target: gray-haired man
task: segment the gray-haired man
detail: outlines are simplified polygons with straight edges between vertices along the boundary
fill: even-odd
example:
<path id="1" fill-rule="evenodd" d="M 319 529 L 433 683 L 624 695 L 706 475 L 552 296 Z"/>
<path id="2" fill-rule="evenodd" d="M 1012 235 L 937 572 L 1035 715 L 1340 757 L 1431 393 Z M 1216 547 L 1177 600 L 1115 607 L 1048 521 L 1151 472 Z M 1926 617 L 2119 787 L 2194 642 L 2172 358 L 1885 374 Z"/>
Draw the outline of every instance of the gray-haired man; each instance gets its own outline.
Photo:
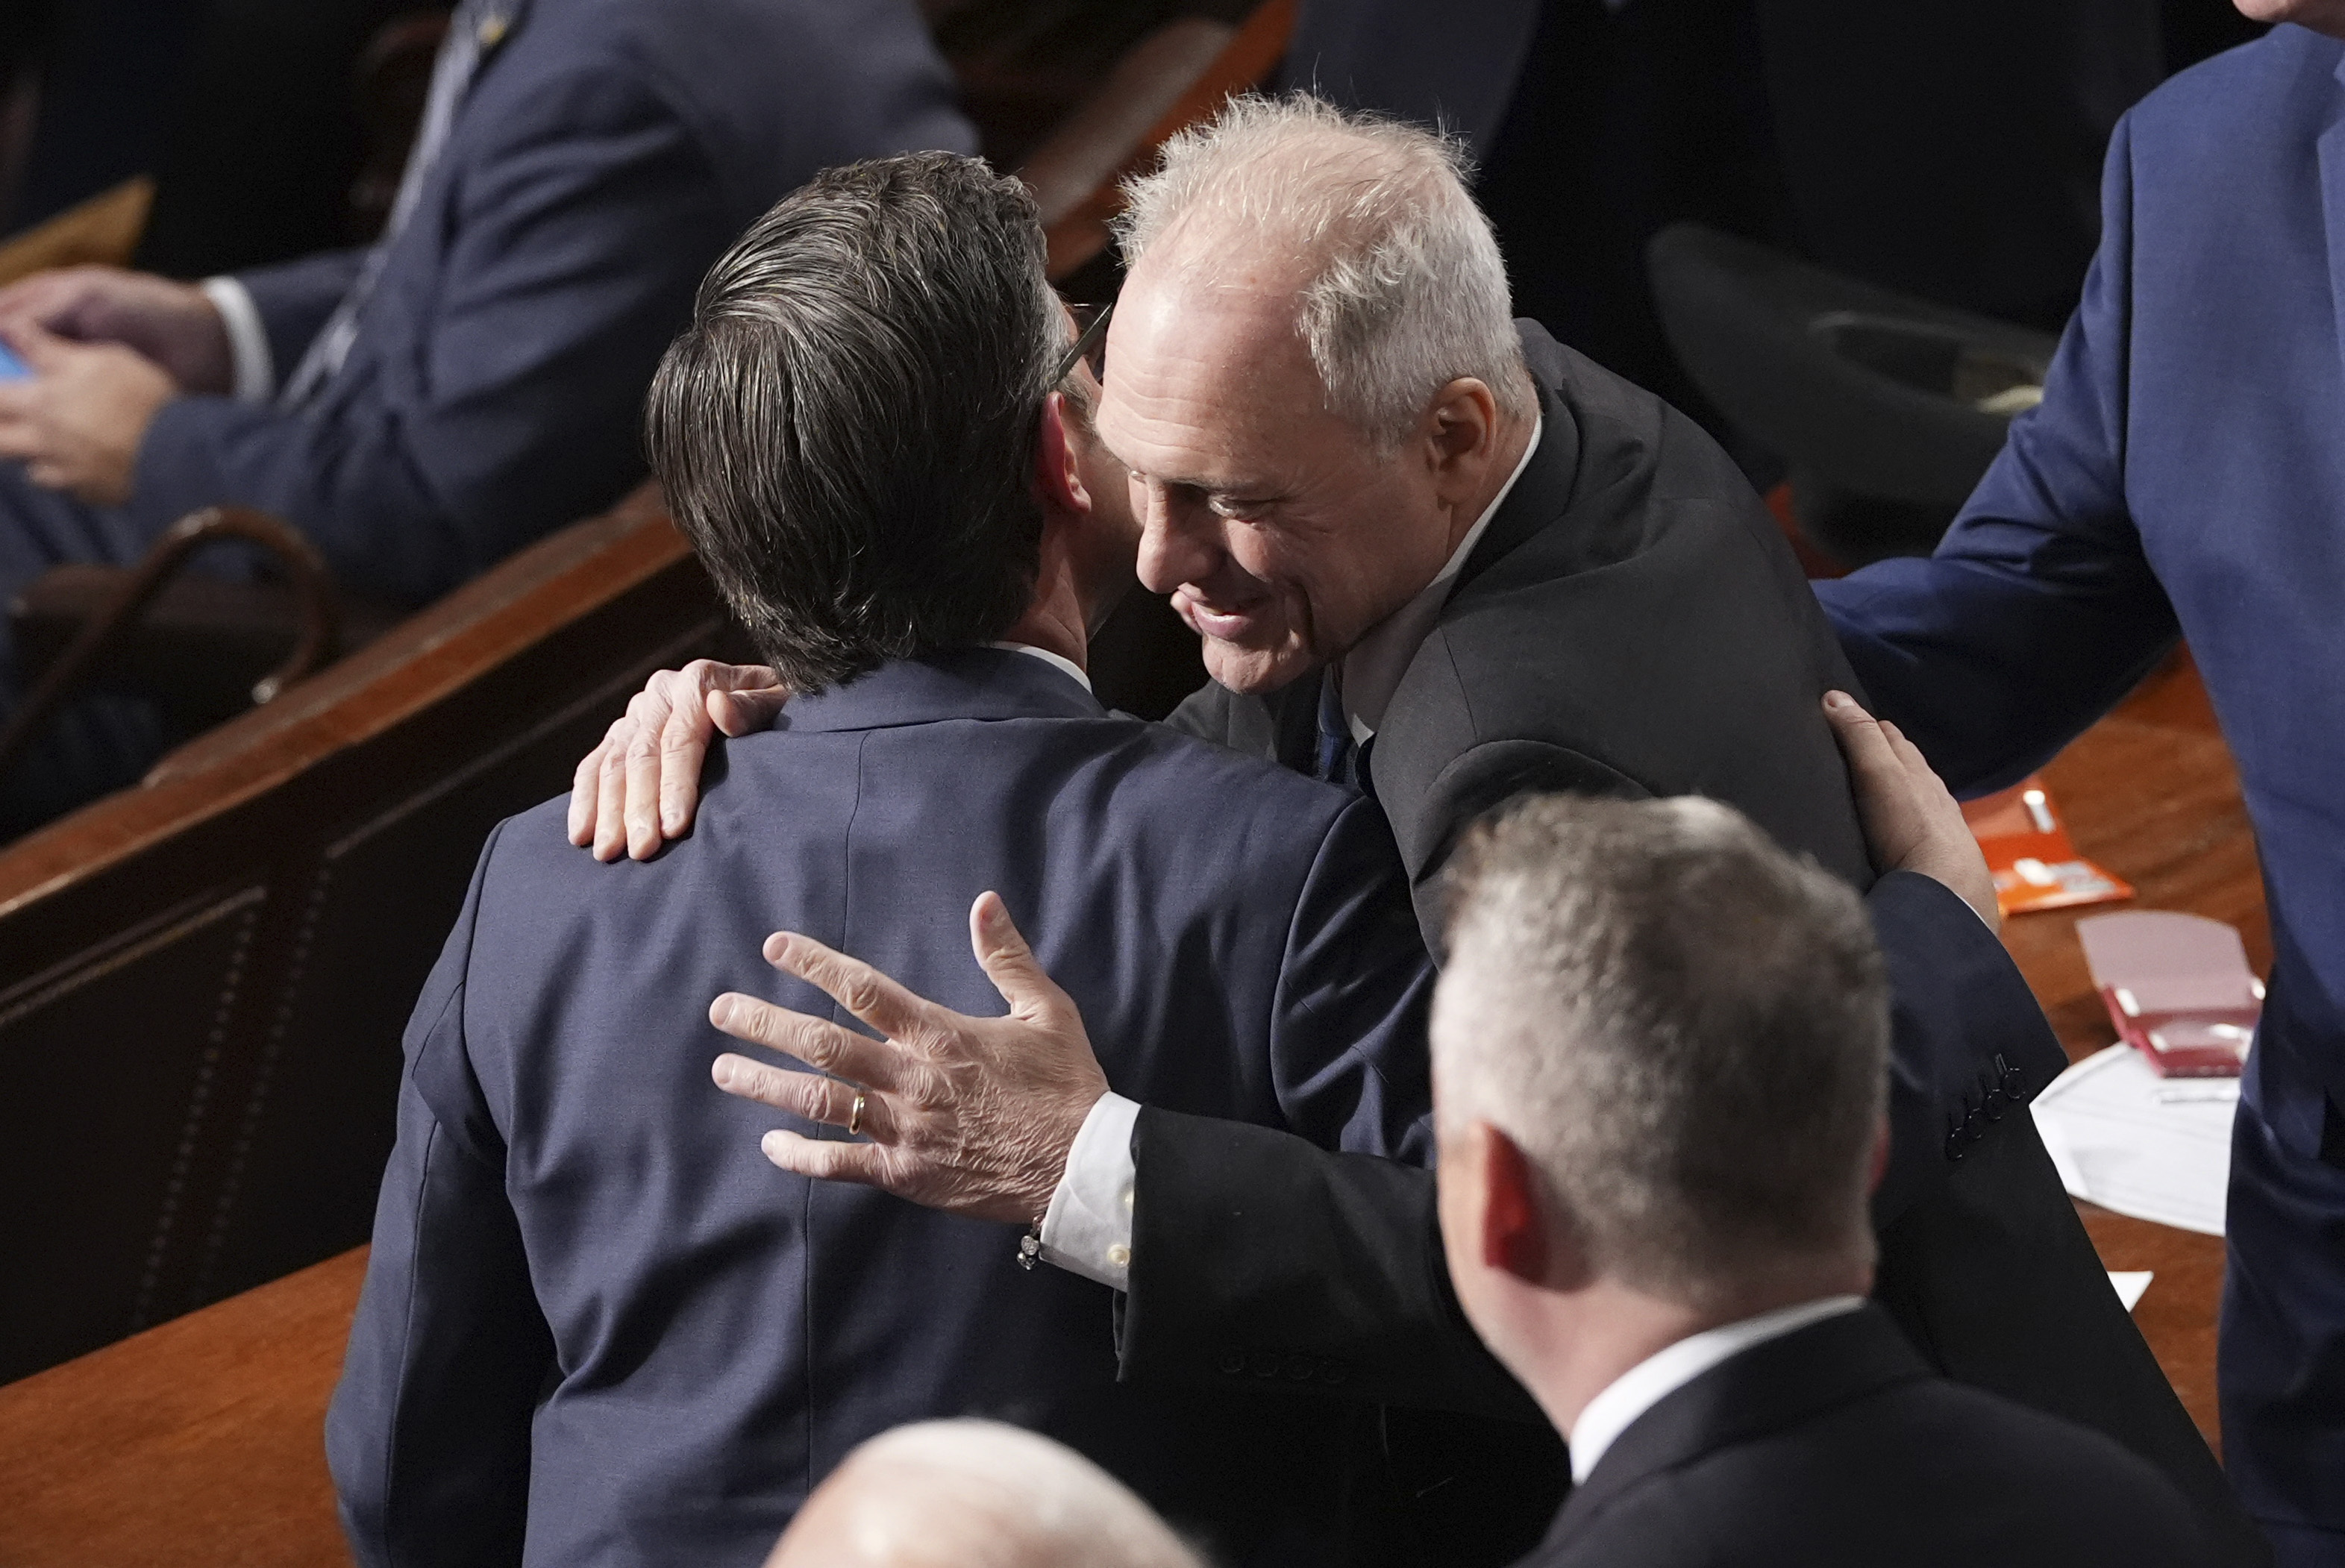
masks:
<path id="1" fill-rule="evenodd" d="M 1568 1438 L 1576 1485 L 1533 1561 L 1540 1568 L 1722 1568 L 1726 1564 L 2180 1565 L 2213 1561 L 2183 1501 L 2153 1468 L 2105 1436 L 1934 1377 L 1880 1309 L 1865 1304 L 1875 1257 L 1866 1197 L 1885 1159 L 1884 1092 L 1888 1000 L 1883 965 L 1860 903 L 1843 884 L 1786 855 L 1731 809 L 1699 798 L 1631 804 L 1543 795 L 1521 801 L 1472 836 L 1452 875 L 1457 903 L 1433 1025 L 1440 1211 L 1448 1269 L 1466 1314 Z"/>
<path id="2" fill-rule="evenodd" d="M 2100 1427 L 2157 1461 L 2211 1512 L 2238 1519 L 2218 1467 L 2117 1302 L 2020 1102 L 2065 1060 L 1992 926 L 1995 903 L 1974 845 L 1962 828 L 1864 836 L 1821 700 L 1855 683 L 1779 532 L 1726 455 L 1682 415 L 1509 316 L 1506 274 L 1453 147 L 1428 135 L 1299 99 L 1242 102 L 1168 148 L 1162 169 L 1133 186 L 1123 238 L 1130 274 L 1110 333 L 1096 433 L 1126 470 L 1142 529 L 1138 573 L 1199 630 L 1214 679 L 1172 722 L 1242 750 L 1372 791 L 1390 819 L 1436 952 L 1436 881 L 1452 845 L 1477 814 L 1525 790 L 1719 798 L 1862 888 L 1894 977 L 1891 1166 L 1873 1208 L 1883 1252 L 1880 1299 L 1942 1371 Z M 1296 1140 L 1106 1098 L 1091 1108 L 1057 1186 L 1011 1193 L 963 1179 L 967 1154 L 994 1141 L 1026 1148 L 1070 1109 L 1010 1080 L 1048 1047 L 971 1072 L 991 1110 L 955 1108 L 949 1142 L 918 1148 L 913 1121 L 885 1153 L 783 1140 L 768 1151 L 789 1169 L 1023 1208 L 1041 1223 L 1043 1256 L 1130 1290 L 1120 1350 L 1126 1376 L 1213 1381 L 1337 1364 L 1360 1396 L 1454 1411 L 1519 1410 L 1521 1397 L 1462 1330 L 1429 1251 L 1431 1181 L 1363 1162 L 1332 1161 Z M 581 770 L 573 838 L 645 854 L 686 821 L 678 767 L 665 770 L 671 810 L 654 814 L 659 747 L 702 744 L 716 713 L 738 732 L 774 706 L 711 691 L 772 681 L 770 673 L 699 670 L 669 679 Z M 1477 1459 L 1446 1432 L 1411 1489 L 1453 1510 L 1431 1525 L 1436 1540 L 1506 1542 L 1506 1498 L 1475 1494 L 1521 1445 L 1503 1440 Z M 1545 1457 L 1523 1465 L 1501 1494 L 1536 1486 Z"/>

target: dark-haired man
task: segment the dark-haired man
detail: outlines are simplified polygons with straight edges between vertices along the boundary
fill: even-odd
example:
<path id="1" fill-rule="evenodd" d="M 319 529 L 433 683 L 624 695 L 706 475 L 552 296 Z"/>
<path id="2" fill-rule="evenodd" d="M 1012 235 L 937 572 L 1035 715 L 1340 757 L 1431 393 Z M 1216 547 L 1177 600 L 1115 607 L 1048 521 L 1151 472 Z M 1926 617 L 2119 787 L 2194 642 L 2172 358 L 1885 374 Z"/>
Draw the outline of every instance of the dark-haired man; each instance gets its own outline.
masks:
<path id="1" fill-rule="evenodd" d="M 909 1420 L 978 1412 L 1014 1421 L 1083 1451 L 1230 1563 L 1353 1562 L 1355 1414 L 1244 1390 L 1165 1396 L 1118 1384 L 1106 1286 L 1058 1270 L 1020 1270 L 1020 1215 L 946 1216 L 880 1193 L 798 1180 L 778 1194 L 756 1136 L 771 1116 L 710 1086 L 715 1029 L 679 1031 L 678 1005 L 714 996 L 711 1024 L 740 1029 L 758 991 L 805 1008 L 819 993 L 755 969 L 750 954 L 821 976 L 850 947 L 956 1007 L 1079 1032 L 1075 1008 L 1126 1043 L 1069 1086 L 1086 1103 L 1112 1082 L 1155 1103 L 1289 1129 L 1325 1146 L 1423 1159 L 1429 1136 L 1423 1009 L 1431 985 L 1398 860 L 1381 817 L 1345 793 L 1100 708 L 1083 675 L 1086 623 L 1132 571 L 1129 531 L 1088 507 L 1052 389 L 1070 326 L 1048 287 L 1031 197 L 975 159 L 931 153 L 835 169 L 772 209 L 715 268 L 653 385 L 647 441 L 672 509 L 760 648 L 803 693 L 785 725 L 729 747 L 693 839 L 655 862 L 609 872 L 567 847 L 560 801 L 501 825 L 416 1013 L 370 1270 L 327 1436 L 346 1522 L 362 1563 L 755 1564 L 811 1488 L 860 1441 Z M 855 1081 L 815 1078 L 850 1138 L 885 1130 L 866 1037 L 825 1023 L 774 1039 Z M 926 1093 L 918 1072 L 885 1076 L 909 1106 Z"/>

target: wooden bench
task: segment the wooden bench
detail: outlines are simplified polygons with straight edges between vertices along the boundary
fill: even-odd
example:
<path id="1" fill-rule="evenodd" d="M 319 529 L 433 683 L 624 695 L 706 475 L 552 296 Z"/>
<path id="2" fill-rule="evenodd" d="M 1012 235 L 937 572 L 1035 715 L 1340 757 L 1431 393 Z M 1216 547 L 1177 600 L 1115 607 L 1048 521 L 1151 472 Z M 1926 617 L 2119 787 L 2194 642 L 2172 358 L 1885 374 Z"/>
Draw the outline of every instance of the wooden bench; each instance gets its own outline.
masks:
<path id="1" fill-rule="evenodd" d="M 491 824 L 565 787 L 572 767 L 650 670 L 726 648 L 718 603 L 691 554 L 649 491 L 534 546 L 339 665 L 166 759 L 144 787 L 99 801 L 0 853 L 0 1381 L 36 1370 L 363 1240 L 391 1133 L 401 1033 Z"/>

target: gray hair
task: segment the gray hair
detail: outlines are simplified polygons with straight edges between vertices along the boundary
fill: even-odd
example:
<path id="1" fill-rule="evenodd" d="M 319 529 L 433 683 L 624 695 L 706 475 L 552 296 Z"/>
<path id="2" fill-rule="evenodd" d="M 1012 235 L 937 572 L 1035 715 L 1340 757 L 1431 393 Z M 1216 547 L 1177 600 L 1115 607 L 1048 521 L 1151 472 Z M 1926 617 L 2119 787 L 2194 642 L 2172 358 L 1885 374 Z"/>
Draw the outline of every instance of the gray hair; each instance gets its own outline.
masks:
<path id="1" fill-rule="evenodd" d="M 861 1443 L 809 1499 L 799 1517 L 810 1526 L 803 1534 L 795 1523 L 777 1545 L 767 1568 L 1203 1568 L 1200 1560 L 1137 1495 L 1082 1455 L 1045 1437 L 997 1421 L 962 1419 L 924 1421 L 899 1427 Z"/>
<path id="2" fill-rule="evenodd" d="M 898 658 L 996 639 L 1023 613 L 1033 591 L 1043 512 L 1031 479 L 1040 416 L 1070 327 L 1045 275 L 1044 240 L 1030 191 L 976 158 L 927 151 L 826 169 L 758 218 L 702 281 L 690 323 L 665 353 L 646 399 L 645 448 L 670 509 L 760 652 L 795 690 L 813 693 Z"/>
<path id="3" fill-rule="evenodd" d="M 1328 409 L 1387 448 L 1406 438 L 1438 389 L 1461 376 L 1483 380 L 1508 416 L 1528 420 L 1537 408 L 1515 327 L 1504 264 L 1489 223 L 1467 189 L 1471 166 L 1462 142 L 1398 121 L 1344 110 L 1301 93 L 1281 97 L 1238 96 L 1210 122 L 1171 137 L 1155 171 L 1127 182 L 1116 232 L 1127 268 L 1161 240 L 1208 220 L 1213 235 L 1244 234 L 1250 251 L 1274 247 L 1313 268 L 1297 298 L 1297 329 L 1325 389 Z"/>
<path id="4" fill-rule="evenodd" d="M 1485 1119 L 1516 1141 L 1569 1217 L 1597 1269 L 1639 1289 L 1705 1310 L 1724 1303 L 1740 1287 L 1822 1262 L 1872 1256 L 1868 1168 L 1886 1093 L 1888 996 L 1883 965 L 1860 898 L 1809 860 L 1790 855 L 1731 807 L 1699 798 L 1633 803 L 1556 795 L 1524 798 L 1471 835 L 1452 874 L 1451 956 L 1437 988 L 1433 1031 L 1438 1113 L 1446 1126 Z"/>

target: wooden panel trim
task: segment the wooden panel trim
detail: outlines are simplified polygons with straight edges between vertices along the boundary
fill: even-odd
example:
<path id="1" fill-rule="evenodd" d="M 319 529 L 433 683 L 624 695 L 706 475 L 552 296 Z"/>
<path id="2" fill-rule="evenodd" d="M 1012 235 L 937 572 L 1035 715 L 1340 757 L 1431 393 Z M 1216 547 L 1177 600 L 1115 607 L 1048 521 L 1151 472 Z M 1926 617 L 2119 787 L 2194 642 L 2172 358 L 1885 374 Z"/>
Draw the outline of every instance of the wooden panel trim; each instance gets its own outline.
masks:
<path id="1" fill-rule="evenodd" d="M 198 823 L 230 812 L 330 754 L 391 730 L 553 632 L 692 559 L 690 550 L 647 486 L 612 512 L 543 540 L 345 661 L 164 760 L 143 787 L 96 802 L 0 851 L 0 919 L 75 882 L 100 874 Z M 372 701 L 348 701 L 363 690 Z"/>
<path id="2" fill-rule="evenodd" d="M 1048 272 L 1053 279 L 1068 277 L 1103 252 L 1111 241 L 1110 221 L 1123 209 L 1121 180 L 1148 167 L 1164 141 L 1179 131 L 1213 116 L 1228 98 L 1255 89 L 1268 80 L 1285 51 L 1294 21 L 1296 0 L 1267 0 L 1256 8 L 1196 79 L 1147 131 L 1136 148 L 1088 197 L 1047 228 Z"/>

